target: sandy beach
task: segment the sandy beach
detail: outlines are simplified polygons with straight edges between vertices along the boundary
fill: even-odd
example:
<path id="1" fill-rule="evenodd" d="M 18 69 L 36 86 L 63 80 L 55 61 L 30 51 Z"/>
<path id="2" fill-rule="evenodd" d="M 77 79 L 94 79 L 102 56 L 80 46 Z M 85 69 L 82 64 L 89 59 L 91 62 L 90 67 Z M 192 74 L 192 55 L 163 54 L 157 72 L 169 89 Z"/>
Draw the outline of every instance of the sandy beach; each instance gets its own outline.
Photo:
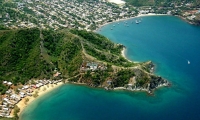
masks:
<path id="1" fill-rule="evenodd" d="M 135 18 L 139 17 L 150 16 L 156 16 L 169 15 L 167 14 L 161 14 L 150 13 L 146 14 L 138 14 L 137 16 L 128 18 L 120 19 L 117 20 L 112 22 L 109 22 L 99 26 L 95 31 L 96 32 L 102 28 L 102 27 L 111 23 L 120 22 L 118 21 L 123 21 Z M 122 56 L 130 62 L 138 63 L 140 62 L 134 61 L 129 60 L 125 55 L 126 49 L 127 48 L 122 48 L 124 49 L 121 51 Z"/>
<path id="2" fill-rule="evenodd" d="M 36 98 L 32 96 L 27 96 L 21 100 L 21 101 L 16 104 L 20 109 L 20 112 L 17 114 L 20 115 L 24 109 L 25 108 L 32 102 L 39 97 L 55 89 L 56 88 L 57 88 L 65 83 L 61 82 L 58 82 L 57 84 L 51 84 L 45 85 L 41 87 L 34 90 L 33 93 L 33 94 L 37 91 L 38 92 L 38 96 Z M 14 116 L 14 110 L 12 110 L 10 116 Z M 28 97 L 29 101 L 25 104 L 25 99 L 27 99 Z"/>
<path id="3" fill-rule="evenodd" d="M 140 62 L 134 61 L 129 60 L 125 55 L 126 50 L 125 46 L 121 52 L 121 54 L 124 58 L 130 62 L 137 63 L 138 63 Z"/>
<path id="4" fill-rule="evenodd" d="M 127 58 L 126 58 L 125 54 L 126 50 L 126 49 L 125 46 L 121 52 L 121 55 L 127 60 L 130 62 L 134 62 L 132 61 Z"/>
<path id="5" fill-rule="evenodd" d="M 139 14 L 136 16 L 128 18 L 119 19 L 112 22 L 105 23 L 99 26 L 98 27 L 96 30 L 93 31 L 96 32 L 102 28 L 102 27 L 111 23 L 114 23 L 127 20 L 139 17 L 152 16 L 158 16 L 169 15 L 167 14 L 157 14 L 153 13 L 150 13 L 146 14 Z"/>
<path id="6" fill-rule="evenodd" d="M 169 15 L 167 14 L 157 14 L 153 13 L 149 13 L 147 14 L 140 14 L 136 17 L 149 16 L 158 16 Z"/>

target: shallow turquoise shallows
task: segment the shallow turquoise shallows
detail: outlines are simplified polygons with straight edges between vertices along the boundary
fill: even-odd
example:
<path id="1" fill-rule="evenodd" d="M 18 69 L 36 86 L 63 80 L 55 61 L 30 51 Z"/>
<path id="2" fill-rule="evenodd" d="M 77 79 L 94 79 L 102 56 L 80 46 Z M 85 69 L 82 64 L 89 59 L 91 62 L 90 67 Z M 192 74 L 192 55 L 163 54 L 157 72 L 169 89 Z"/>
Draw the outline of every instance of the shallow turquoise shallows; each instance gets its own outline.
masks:
<path id="1" fill-rule="evenodd" d="M 69 84 L 63 85 L 55 90 L 39 98 L 33 102 L 24 110 L 20 116 L 21 120 L 146 120 L 148 119 L 153 120 L 157 119 L 166 120 L 200 120 L 200 51 L 200 27 L 189 24 L 177 17 L 169 16 L 150 16 L 146 17 L 141 17 L 119 22 L 109 24 L 101 28 L 98 32 L 99 33 L 107 37 L 116 43 L 120 43 L 126 46 L 126 55 L 128 59 L 142 62 L 152 60 L 156 67 L 155 74 L 159 75 L 167 79 L 172 83 L 172 87 L 161 88 L 155 91 L 154 96 L 150 96 L 143 92 L 112 91 L 107 91 L 97 88 L 90 88 L 85 86 Z M 142 21 L 138 24 L 135 23 L 135 20 Z"/>

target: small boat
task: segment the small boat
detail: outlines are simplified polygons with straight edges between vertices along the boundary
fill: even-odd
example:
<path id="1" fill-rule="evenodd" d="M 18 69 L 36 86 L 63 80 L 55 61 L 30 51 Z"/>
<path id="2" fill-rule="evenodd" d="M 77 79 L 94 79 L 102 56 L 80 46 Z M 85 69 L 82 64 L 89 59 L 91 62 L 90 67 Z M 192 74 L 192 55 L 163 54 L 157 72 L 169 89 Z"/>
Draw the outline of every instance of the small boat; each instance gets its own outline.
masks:
<path id="1" fill-rule="evenodd" d="M 190 61 L 188 59 L 188 64 L 190 64 Z"/>
<path id="2" fill-rule="evenodd" d="M 136 19 L 136 22 L 135 20 L 136 24 L 140 24 L 139 23 Z"/>
<path id="3" fill-rule="evenodd" d="M 109 28 L 112 30 L 113 30 L 113 28 Z"/>

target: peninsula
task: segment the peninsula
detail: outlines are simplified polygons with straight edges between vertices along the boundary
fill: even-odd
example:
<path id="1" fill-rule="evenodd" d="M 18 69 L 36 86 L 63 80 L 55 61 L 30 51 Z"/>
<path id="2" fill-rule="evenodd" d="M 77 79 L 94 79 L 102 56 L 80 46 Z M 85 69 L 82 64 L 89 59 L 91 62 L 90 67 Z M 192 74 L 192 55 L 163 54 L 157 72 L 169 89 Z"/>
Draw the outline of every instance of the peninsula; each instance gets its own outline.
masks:
<path id="1" fill-rule="evenodd" d="M 69 29 L 64 29 L 57 31 L 46 30 L 34 28 L 32 29 L 6 30 L 0 30 L 0 54 L 3 58 L 0 60 L 1 82 L 1 94 L 2 109 L 0 115 L 3 116 L 10 116 L 11 110 L 14 109 L 13 113 L 14 117 L 18 117 L 19 108 L 14 105 L 22 100 L 28 104 L 29 99 L 25 96 L 32 96 L 37 97 L 40 89 L 44 91 L 54 84 L 69 82 L 82 84 L 86 84 L 92 87 L 101 87 L 107 90 L 120 89 L 124 89 L 134 91 L 146 91 L 151 94 L 152 94 L 155 89 L 160 86 L 168 86 L 169 82 L 162 78 L 153 74 L 154 65 L 151 61 L 140 63 L 135 63 L 130 61 L 123 57 L 122 52 L 125 46 L 113 43 L 105 37 L 96 33 L 83 30 Z M 43 88 L 39 88 L 45 85 L 47 86 Z"/>

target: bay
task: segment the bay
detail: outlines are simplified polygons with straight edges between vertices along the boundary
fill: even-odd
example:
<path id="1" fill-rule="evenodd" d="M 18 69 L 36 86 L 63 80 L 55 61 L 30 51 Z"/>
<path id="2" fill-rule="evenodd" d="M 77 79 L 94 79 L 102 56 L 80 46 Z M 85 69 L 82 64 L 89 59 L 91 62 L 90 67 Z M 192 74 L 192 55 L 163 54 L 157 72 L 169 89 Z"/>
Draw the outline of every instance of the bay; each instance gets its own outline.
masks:
<path id="1" fill-rule="evenodd" d="M 101 120 L 103 119 L 118 120 L 122 119 L 127 120 L 133 119 L 137 120 L 156 119 L 161 119 L 165 120 L 172 119 L 180 120 L 187 119 L 197 120 L 200 119 L 200 99 L 199 84 L 200 76 L 199 72 L 200 52 L 199 45 L 200 47 L 200 27 L 189 24 L 177 17 L 169 16 L 149 16 L 147 17 L 134 18 L 129 20 L 112 23 L 102 27 L 98 32 L 99 33 L 107 37 L 115 43 L 120 43 L 126 46 L 126 55 L 128 59 L 141 62 L 152 60 L 156 67 L 155 74 L 159 75 L 169 80 L 172 84 L 172 86 L 168 88 L 161 88 L 156 90 L 154 96 L 150 96 L 143 92 L 112 91 L 106 91 L 102 89 L 96 89 L 85 86 L 70 84 L 64 85 L 32 102 L 21 114 L 20 119 L 25 120 L 56 120 L 54 119 L 63 120 Z M 141 20 L 141 23 L 135 25 L 135 20 Z M 189 60 L 191 64 L 187 64 Z"/>

